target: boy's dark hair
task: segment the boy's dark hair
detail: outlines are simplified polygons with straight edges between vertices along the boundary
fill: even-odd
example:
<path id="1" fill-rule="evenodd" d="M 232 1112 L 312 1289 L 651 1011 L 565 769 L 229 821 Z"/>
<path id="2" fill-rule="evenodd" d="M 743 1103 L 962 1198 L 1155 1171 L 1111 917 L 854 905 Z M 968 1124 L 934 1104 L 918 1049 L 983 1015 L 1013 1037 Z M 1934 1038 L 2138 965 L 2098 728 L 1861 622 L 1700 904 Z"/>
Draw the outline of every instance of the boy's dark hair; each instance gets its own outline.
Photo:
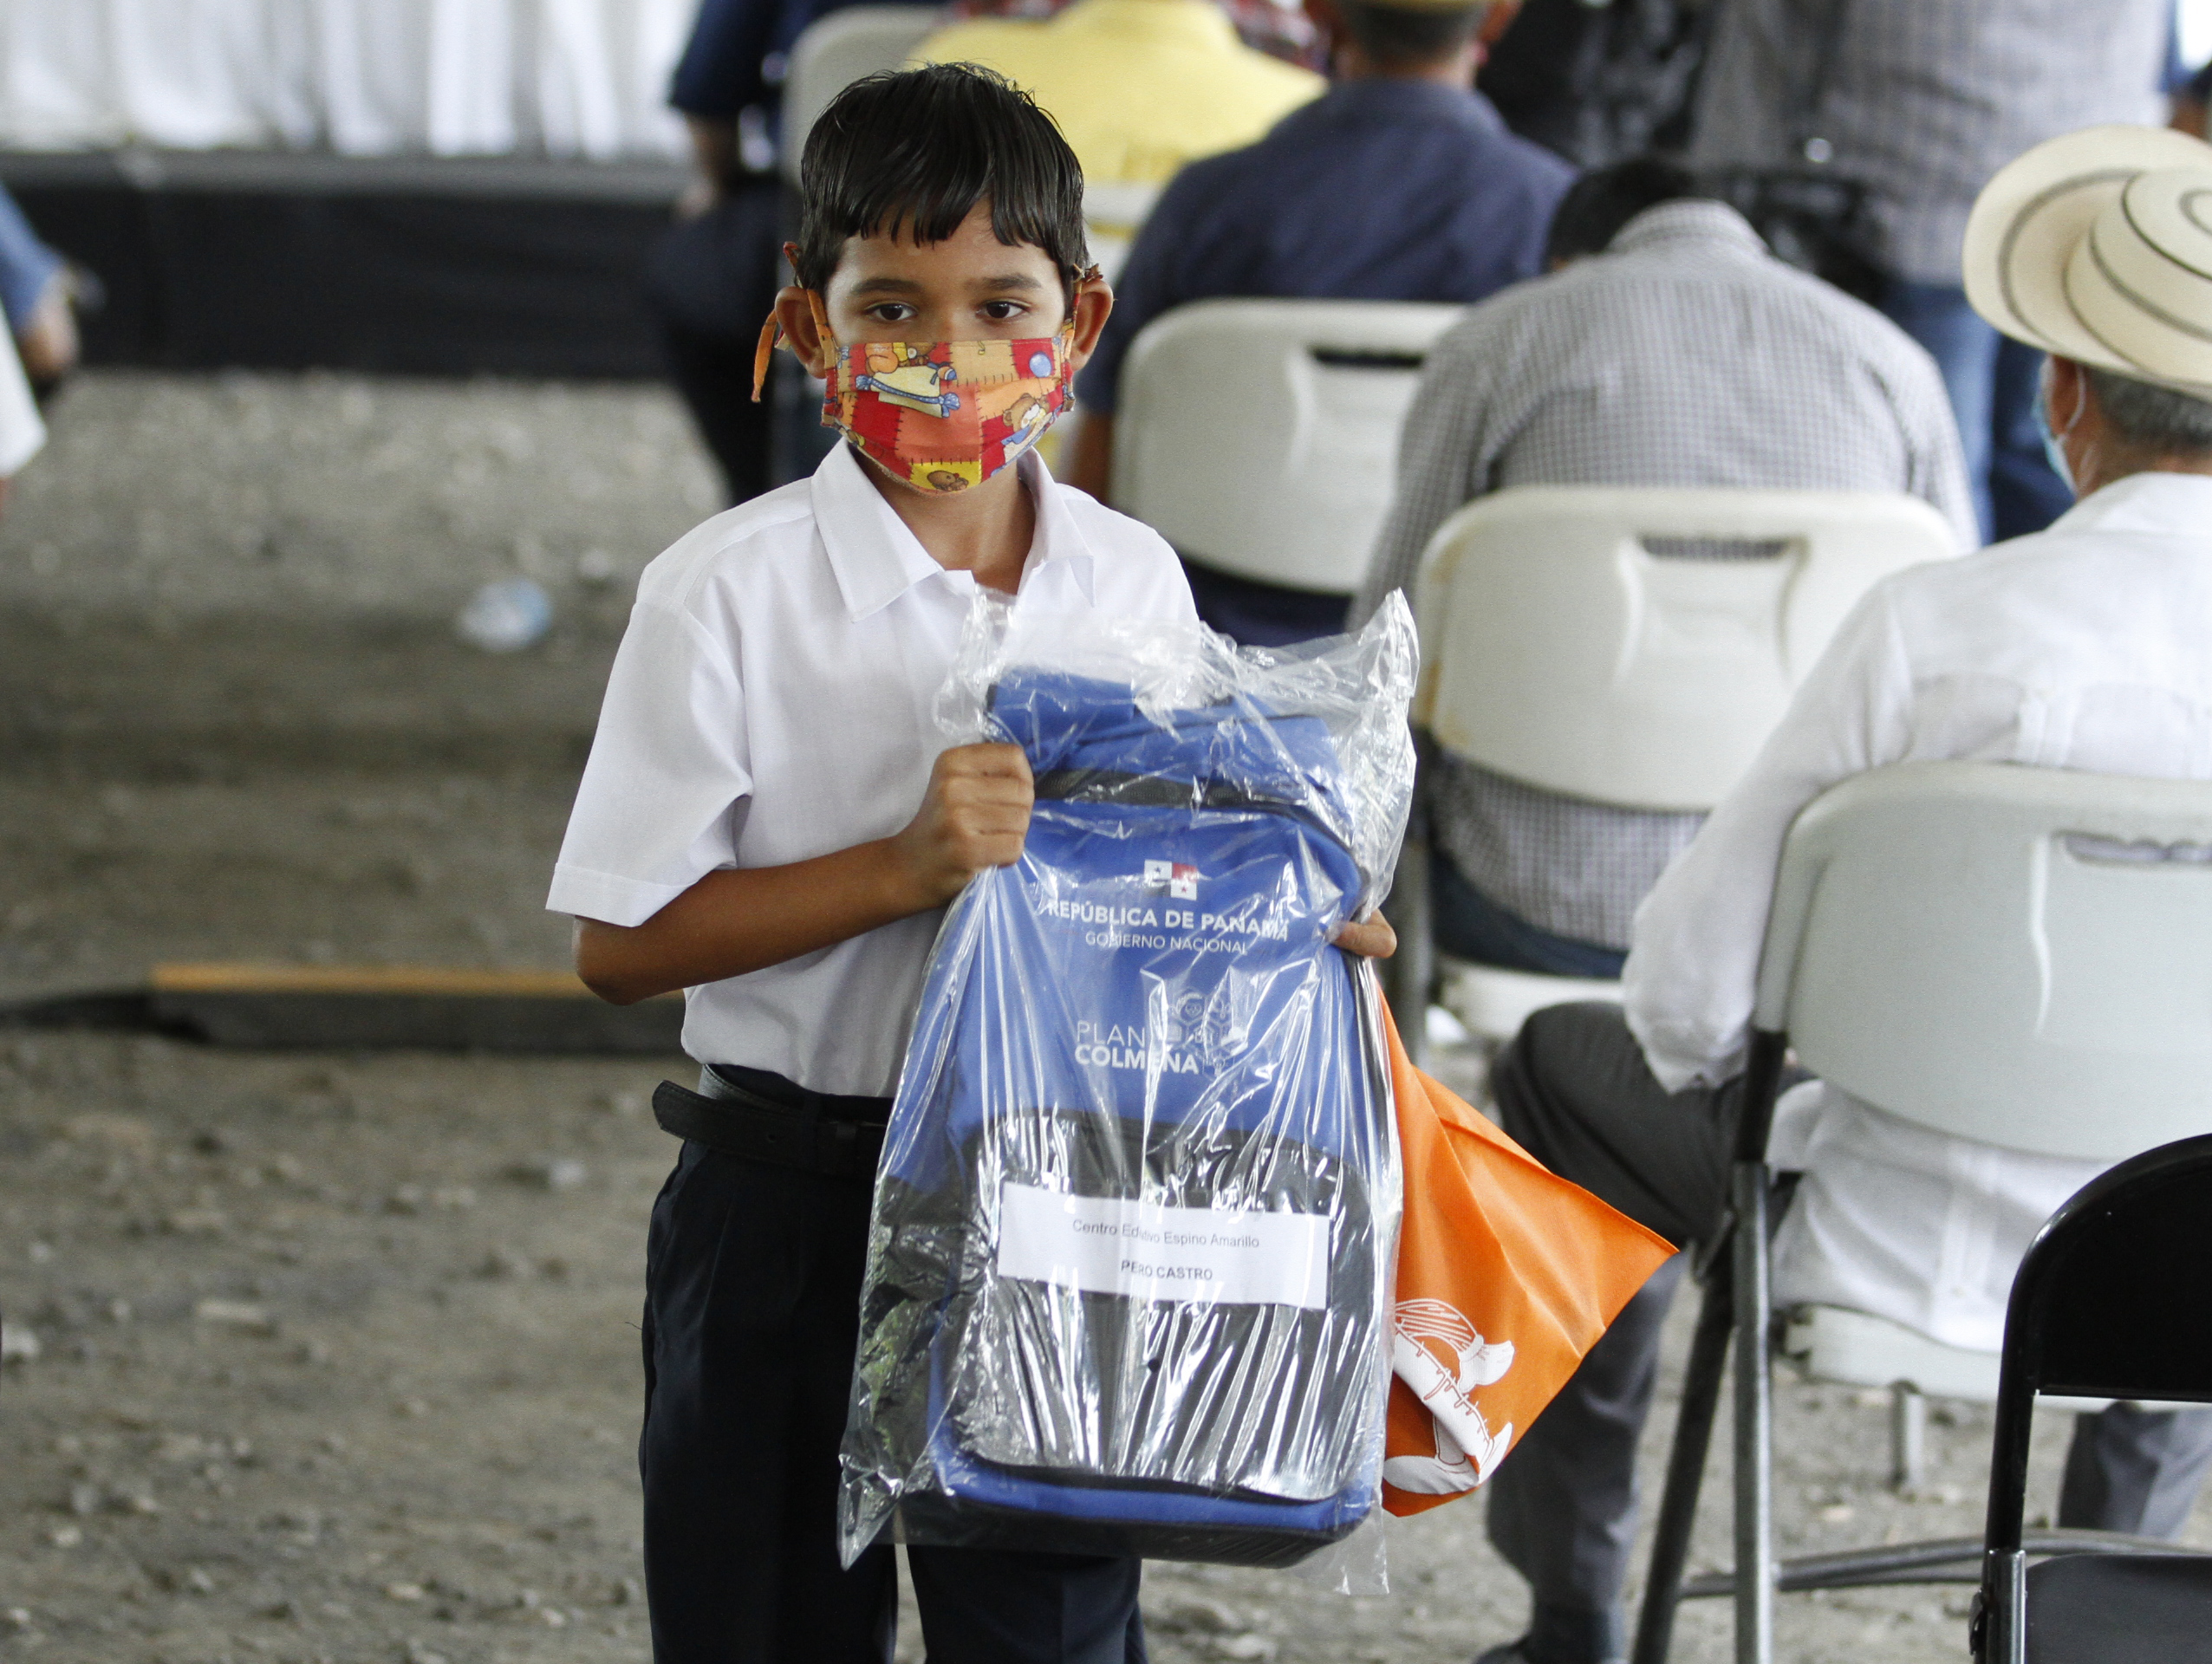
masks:
<path id="1" fill-rule="evenodd" d="M 795 265 L 798 284 L 819 291 L 826 288 L 849 237 L 903 234 L 923 244 L 946 240 L 979 203 L 988 200 L 993 231 L 1003 244 L 1039 246 L 1062 270 L 1070 295 L 1089 263 L 1083 211 L 1083 180 L 1076 156 L 1054 123 L 1029 95 L 993 70 L 970 64 L 935 64 L 868 76 L 847 87 L 823 111 L 807 138 L 800 168 L 801 218 Z"/>
<path id="2" fill-rule="evenodd" d="M 1462 6 L 1448 8 L 1407 7 L 1375 3 L 1373 0 L 1337 0 L 1337 9 L 1347 32 L 1369 60 L 1383 68 L 1409 68 L 1432 64 L 1455 55 L 1474 37 L 1489 8 L 1489 0 L 1469 0 Z"/>
<path id="3" fill-rule="evenodd" d="M 1571 185 L 1557 206 L 1548 233 L 1545 251 L 1547 265 L 1601 253 L 1628 223 L 1649 208 L 1670 201 L 1702 195 L 1696 176 L 1678 163 L 1656 156 L 1643 156 L 1585 172 Z"/>

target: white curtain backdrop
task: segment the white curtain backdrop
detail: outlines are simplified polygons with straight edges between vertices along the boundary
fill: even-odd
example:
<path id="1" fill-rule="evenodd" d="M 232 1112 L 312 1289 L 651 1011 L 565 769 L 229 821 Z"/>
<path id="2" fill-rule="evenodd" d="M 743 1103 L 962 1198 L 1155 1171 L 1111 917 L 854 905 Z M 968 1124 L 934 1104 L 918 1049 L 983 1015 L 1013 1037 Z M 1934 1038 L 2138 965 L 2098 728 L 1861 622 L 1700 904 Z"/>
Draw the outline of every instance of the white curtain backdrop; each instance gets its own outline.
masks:
<path id="1" fill-rule="evenodd" d="M 2184 61 L 2193 68 L 2212 59 L 2212 0 L 2179 0 L 2177 21 L 2180 49 Z"/>
<path id="2" fill-rule="evenodd" d="M 531 154 L 597 160 L 681 155 L 682 127 L 663 104 L 668 76 L 688 30 L 696 0 L 0 0 L 0 147 L 34 149 L 103 147 L 133 143 L 168 147 L 324 148 L 356 156 Z"/>

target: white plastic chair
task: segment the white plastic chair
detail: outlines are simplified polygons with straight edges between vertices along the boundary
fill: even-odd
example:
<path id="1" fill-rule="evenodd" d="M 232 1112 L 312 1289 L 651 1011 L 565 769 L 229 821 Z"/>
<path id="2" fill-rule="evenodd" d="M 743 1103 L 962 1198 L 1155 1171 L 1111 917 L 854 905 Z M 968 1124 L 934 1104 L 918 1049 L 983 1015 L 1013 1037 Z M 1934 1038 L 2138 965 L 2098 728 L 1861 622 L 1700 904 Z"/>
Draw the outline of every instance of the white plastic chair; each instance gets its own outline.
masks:
<path id="1" fill-rule="evenodd" d="M 1708 811 L 1740 776 L 1848 610 L 1874 582 L 1897 569 L 1957 553 L 1955 532 L 1931 505 L 1904 494 L 1530 486 L 1506 490 L 1470 504 L 1441 526 L 1424 556 L 1415 597 L 1424 667 L 1415 718 L 1449 754 L 1538 790 L 1624 809 Z M 1446 1003 L 1479 1039 L 1503 1044 L 1533 1010 L 1571 1000 L 1619 998 L 1617 983 L 1552 977 L 1445 961 Z M 1427 906 L 1407 901 L 1408 919 L 1419 933 L 1405 981 L 1427 989 Z"/>
<path id="2" fill-rule="evenodd" d="M 1987 764 L 1929 762 L 1878 770 L 1838 785 L 1801 814 L 1786 841 L 1762 956 L 1754 1032 L 1732 1185 L 1731 1230 L 1708 1249 L 1708 1277 L 1634 1655 L 1636 1664 L 1663 1664 L 1677 1598 L 1734 1594 L 1740 1661 L 1772 1659 L 1774 1591 L 1898 1580 L 1978 1580 L 1981 1538 L 1890 1546 L 1778 1563 L 1773 1557 L 1767 1138 L 1786 1049 L 1827 1083 L 1890 1114 L 1950 1135 L 2016 1150 L 2111 1163 L 2212 1126 L 2212 781 L 2148 780 Z M 1822 1377 L 1878 1383 L 1949 1368 L 1942 1389 L 1994 1397 L 1996 1356 L 1961 1353 L 1871 1315 L 1819 1307 L 1787 1319 L 1801 1337 L 1819 1331 L 1808 1359 Z M 1682 1574 L 1722 1365 L 1734 1336 L 1736 1570 L 1682 1583 Z M 2031 1553 L 2112 1548 L 2111 1533 L 2031 1532 Z"/>
<path id="3" fill-rule="evenodd" d="M 793 45 L 784 83 L 780 167 L 786 179 L 795 185 L 806 137 L 824 107 L 848 86 L 868 75 L 902 68 L 922 42 L 945 23 L 944 12 L 925 4 L 856 5 L 829 13 L 804 29 Z"/>
<path id="4" fill-rule="evenodd" d="M 1134 341 L 1120 376 L 1112 489 L 1115 505 L 1150 524 L 1191 561 L 1239 578 L 1308 591 L 1348 595 L 1358 589 L 1394 486 L 1398 435 L 1428 348 L 1463 312 L 1448 305 L 1341 301 L 1209 300 L 1179 308 L 1150 322 Z"/>
<path id="5" fill-rule="evenodd" d="M 1155 182 L 1093 181 L 1085 184 L 1083 211 L 1090 256 L 1109 283 L 1116 281 L 1139 231 L 1164 188 Z"/>

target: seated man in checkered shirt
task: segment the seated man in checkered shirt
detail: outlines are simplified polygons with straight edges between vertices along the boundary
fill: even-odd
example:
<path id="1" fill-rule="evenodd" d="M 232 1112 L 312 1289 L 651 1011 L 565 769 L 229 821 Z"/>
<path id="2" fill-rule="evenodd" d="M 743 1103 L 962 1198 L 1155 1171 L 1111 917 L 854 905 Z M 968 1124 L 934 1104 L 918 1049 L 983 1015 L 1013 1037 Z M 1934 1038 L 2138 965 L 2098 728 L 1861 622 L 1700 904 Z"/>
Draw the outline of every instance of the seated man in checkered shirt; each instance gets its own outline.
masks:
<path id="1" fill-rule="evenodd" d="M 1356 629 L 1393 589 L 1411 587 L 1422 553 L 1440 524 L 1469 500 L 1508 486 L 1533 484 L 1905 491 L 1929 501 L 1956 527 L 1962 548 L 1979 542 L 1958 432 L 1934 360 L 1879 313 L 1770 256 L 1750 225 L 1726 205 L 1698 198 L 1689 174 L 1648 158 L 1584 175 L 1558 208 L 1549 250 L 1555 270 L 1480 303 L 1432 349 L 1402 439 L 1396 496 L 1350 624 Z M 1428 779 L 1436 943 L 1446 954 L 1509 969 L 1606 979 L 1619 976 L 1636 906 L 1701 823 L 1701 815 L 1629 810 L 1540 791 L 1447 757 Z"/>

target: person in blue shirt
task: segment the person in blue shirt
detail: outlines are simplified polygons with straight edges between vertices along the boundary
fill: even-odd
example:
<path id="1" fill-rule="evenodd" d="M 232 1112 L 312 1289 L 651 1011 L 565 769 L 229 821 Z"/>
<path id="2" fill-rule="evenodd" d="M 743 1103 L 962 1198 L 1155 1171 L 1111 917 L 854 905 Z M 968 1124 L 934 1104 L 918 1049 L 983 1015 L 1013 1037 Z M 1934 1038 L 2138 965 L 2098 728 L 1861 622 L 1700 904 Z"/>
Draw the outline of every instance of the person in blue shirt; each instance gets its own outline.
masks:
<path id="1" fill-rule="evenodd" d="M 1334 86 L 1320 98 L 1288 115 L 1255 145 L 1189 164 L 1172 180 L 1140 232 L 1119 280 L 1116 310 L 1077 390 L 1083 416 L 1065 470 L 1070 482 L 1104 500 L 1110 471 L 1117 380 L 1124 354 L 1143 326 L 1174 307 L 1211 296 L 1334 298 L 1471 303 L 1543 270 L 1545 235 L 1556 205 L 1574 177 L 1574 168 L 1539 146 L 1514 136 L 1472 81 L 1485 46 L 1512 20 L 1513 3 L 1422 3 L 1407 0 L 1306 0 L 1308 12 L 1331 39 Z M 1345 598 L 1259 585 L 1189 566 L 1201 616 L 1237 639 L 1274 645 L 1341 629 Z"/>
<path id="2" fill-rule="evenodd" d="M 773 117 L 778 108 L 784 65 L 801 31 L 818 16 L 836 8 L 839 0 L 702 0 L 685 49 L 673 74 L 668 103 L 685 116 L 697 136 L 701 125 L 725 127 L 733 151 L 739 113 L 752 107 Z"/>
<path id="3" fill-rule="evenodd" d="M 779 288 L 778 251 L 784 231 L 782 193 L 774 170 L 783 77 L 790 50 L 808 25 L 852 0 L 702 0 L 690 37 L 673 74 L 668 100 L 689 128 L 699 179 L 679 208 L 679 223 L 653 251 L 645 284 L 672 378 L 721 471 L 730 502 L 743 502 L 778 483 L 771 478 L 771 406 L 751 399 L 753 359 L 758 333 Z"/>

